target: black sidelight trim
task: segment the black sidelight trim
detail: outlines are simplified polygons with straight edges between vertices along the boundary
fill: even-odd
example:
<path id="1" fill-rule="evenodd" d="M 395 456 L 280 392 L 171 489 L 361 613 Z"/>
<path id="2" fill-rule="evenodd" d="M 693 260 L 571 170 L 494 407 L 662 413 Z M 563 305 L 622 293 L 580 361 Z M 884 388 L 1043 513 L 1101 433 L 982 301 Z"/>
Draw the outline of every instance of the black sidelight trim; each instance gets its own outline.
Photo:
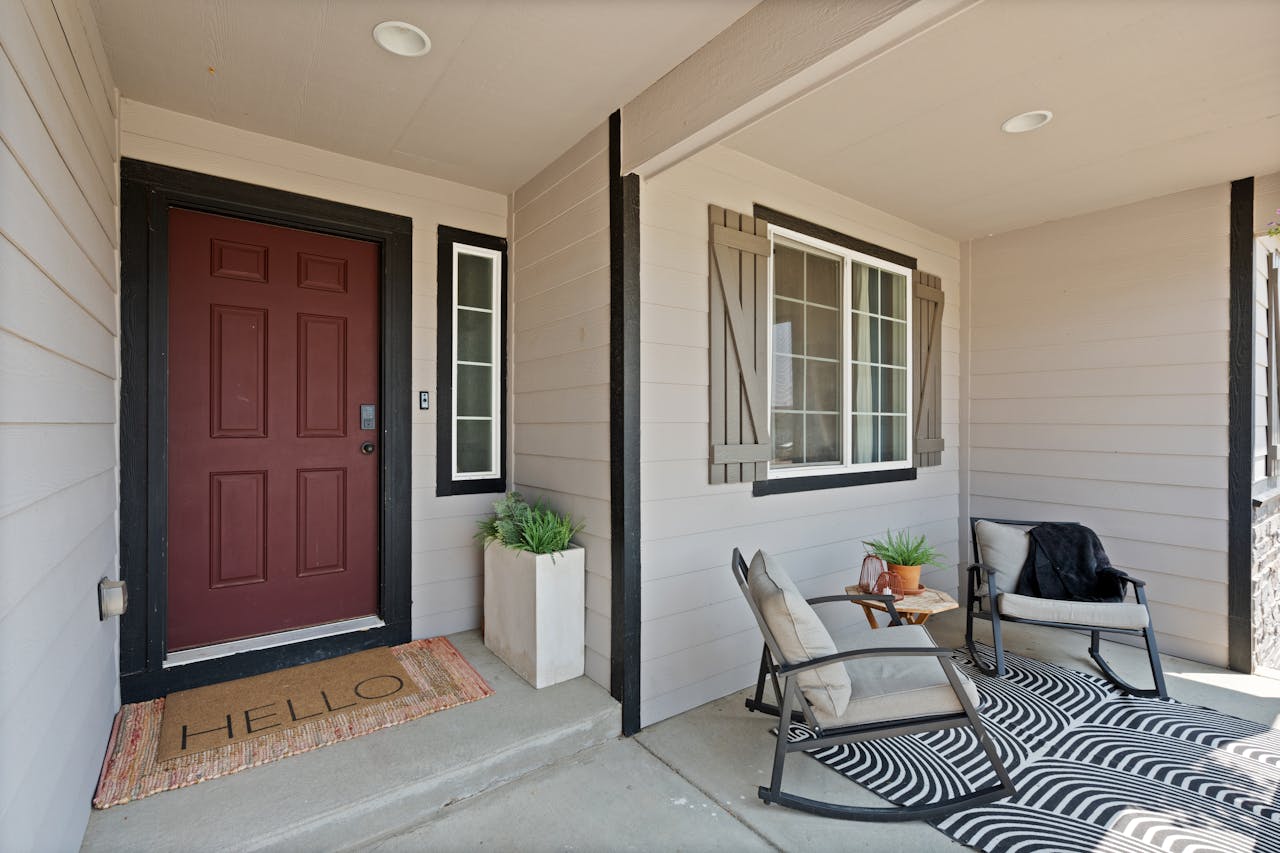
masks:
<path id="1" fill-rule="evenodd" d="M 917 479 L 917 469 L 913 467 L 900 469 L 780 478 L 753 481 L 752 496 L 762 496 L 858 486 L 891 482 L 907 481 Z"/>
<path id="2" fill-rule="evenodd" d="M 612 600 L 611 605 L 611 693 L 622 705 L 622 734 L 627 737 L 640 731 L 640 635 L 641 631 L 640 512 L 640 257 L 639 178 L 636 174 L 621 175 L 621 115 L 616 111 L 609 118 L 609 181 L 611 258 L 610 339 L 610 463 Z"/>
<path id="3" fill-rule="evenodd" d="M 820 240 L 914 270 L 917 269 L 917 259 L 899 252 L 853 237 L 824 226 L 776 210 L 760 204 L 755 204 L 753 210 L 754 216 L 771 224 L 804 234 Z"/>
<path id="4" fill-rule="evenodd" d="M 1253 256 L 1254 230 L 1254 179 L 1250 177 L 1232 181 L 1230 192 L 1229 269 L 1229 331 L 1228 522 L 1228 663 L 1231 669 L 1244 672 L 1253 671 L 1252 550 L 1252 483 L 1254 411 L 1253 367 L 1254 319 Z"/>
<path id="5" fill-rule="evenodd" d="M 506 408 L 508 375 L 507 340 L 508 318 L 508 241 L 501 237 L 440 225 L 438 229 L 437 270 L 437 391 L 437 496 L 495 493 L 505 492 L 507 477 L 507 425 Z M 452 475 L 453 363 L 453 314 L 456 290 L 453 275 L 453 252 L 456 244 L 468 245 L 501 252 L 500 339 L 499 401 L 501 409 L 494 414 L 500 421 L 500 434 L 498 452 L 499 474 L 497 478 L 455 480 Z"/>
<path id="6" fill-rule="evenodd" d="M 120 661 L 122 702 L 143 701 L 177 690 L 251 675 L 373 647 L 404 642 L 410 639 L 410 417 L 412 220 L 401 216 L 126 158 L 121 159 L 121 272 L 120 531 L 121 574 L 130 589 L 133 606 L 122 616 Z M 181 208 L 378 243 L 381 251 L 381 402 L 380 613 L 384 627 L 164 669 L 167 602 L 165 577 L 167 556 L 168 210 Z"/>

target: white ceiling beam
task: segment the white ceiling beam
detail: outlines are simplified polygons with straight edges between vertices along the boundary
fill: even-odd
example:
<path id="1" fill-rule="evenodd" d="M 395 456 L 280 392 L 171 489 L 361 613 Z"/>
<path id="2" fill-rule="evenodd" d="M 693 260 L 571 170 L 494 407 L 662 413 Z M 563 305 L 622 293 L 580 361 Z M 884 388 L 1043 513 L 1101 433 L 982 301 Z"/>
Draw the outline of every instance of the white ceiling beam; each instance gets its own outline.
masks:
<path id="1" fill-rule="evenodd" d="M 764 0 L 622 108 L 622 171 L 650 177 L 949 18 L 982 0 L 855 0 L 819 3 L 790 0 Z"/>

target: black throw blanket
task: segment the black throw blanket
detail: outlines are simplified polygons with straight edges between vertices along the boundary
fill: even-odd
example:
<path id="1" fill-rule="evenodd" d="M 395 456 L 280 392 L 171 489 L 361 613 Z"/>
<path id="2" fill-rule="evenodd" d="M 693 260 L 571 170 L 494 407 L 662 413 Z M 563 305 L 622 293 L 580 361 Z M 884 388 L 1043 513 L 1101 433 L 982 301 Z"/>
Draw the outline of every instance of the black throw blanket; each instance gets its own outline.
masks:
<path id="1" fill-rule="evenodd" d="M 1112 566 L 1097 536 L 1092 530 L 1077 523 L 1049 523 L 1041 523 L 1029 530 L 1030 547 L 1015 590 L 1017 594 L 1049 599 L 1095 602 L 1118 602 L 1124 598 L 1124 583 Z"/>

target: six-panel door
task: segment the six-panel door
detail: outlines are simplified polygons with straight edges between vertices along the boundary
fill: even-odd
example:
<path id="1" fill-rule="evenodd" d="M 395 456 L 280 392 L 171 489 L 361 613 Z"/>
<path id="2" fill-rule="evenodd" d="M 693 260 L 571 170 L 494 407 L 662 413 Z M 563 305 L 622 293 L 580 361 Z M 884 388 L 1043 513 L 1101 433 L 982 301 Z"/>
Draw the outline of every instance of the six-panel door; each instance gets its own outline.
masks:
<path id="1" fill-rule="evenodd" d="M 169 213 L 169 262 L 167 648 L 172 651 L 373 614 L 378 608 L 379 431 L 361 428 L 360 406 L 379 404 L 379 250 L 375 244 L 176 209 Z"/>

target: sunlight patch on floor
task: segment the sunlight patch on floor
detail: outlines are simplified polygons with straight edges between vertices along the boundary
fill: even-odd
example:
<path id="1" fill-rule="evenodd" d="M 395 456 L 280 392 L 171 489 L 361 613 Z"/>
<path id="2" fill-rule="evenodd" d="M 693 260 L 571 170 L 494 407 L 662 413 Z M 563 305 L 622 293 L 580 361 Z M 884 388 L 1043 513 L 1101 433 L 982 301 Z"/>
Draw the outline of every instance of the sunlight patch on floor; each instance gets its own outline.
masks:
<path id="1" fill-rule="evenodd" d="M 1166 665 L 1166 676 L 1200 684 L 1219 690 L 1228 691 L 1266 701 L 1274 701 L 1276 710 L 1271 715 L 1269 725 L 1280 728 L 1280 680 L 1259 677 L 1242 673 L 1228 672 L 1179 671 Z"/>

